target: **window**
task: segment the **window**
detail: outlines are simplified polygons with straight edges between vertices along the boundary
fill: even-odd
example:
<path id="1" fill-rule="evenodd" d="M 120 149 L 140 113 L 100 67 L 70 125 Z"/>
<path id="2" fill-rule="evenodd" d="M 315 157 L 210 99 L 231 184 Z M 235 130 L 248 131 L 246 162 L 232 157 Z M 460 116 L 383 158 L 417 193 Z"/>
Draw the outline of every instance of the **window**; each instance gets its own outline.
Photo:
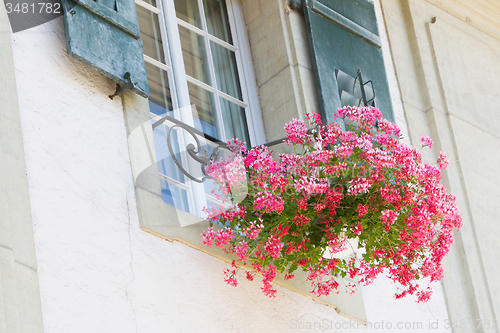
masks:
<path id="1" fill-rule="evenodd" d="M 231 138 L 238 138 L 251 146 L 262 142 L 262 125 L 256 105 L 251 102 L 248 76 L 249 69 L 245 70 L 245 64 L 251 63 L 245 51 L 245 40 L 242 27 L 238 27 L 238 5 L 236 1 L 214 0 L 135 0 L 141 35 L 147 76 L 150 91 L 149 104 L 153 123 L 166 118 L 164 122 L 153 129 L 163 200 L 179 209 L 203 217 L 202 207 L 209 207 L 220 203 L 212 193 L 215 185 L 210 181 L 199 183 L 182 173 L 175 161 L 197 179 L 201 179 L 200 165 L 186 154 L 185 147 L 195 139 L 190 133 L 174 125 L 179 121 L 198 130 L 200 142 L 210 155 L 216 140 L 224 142 Z"/>

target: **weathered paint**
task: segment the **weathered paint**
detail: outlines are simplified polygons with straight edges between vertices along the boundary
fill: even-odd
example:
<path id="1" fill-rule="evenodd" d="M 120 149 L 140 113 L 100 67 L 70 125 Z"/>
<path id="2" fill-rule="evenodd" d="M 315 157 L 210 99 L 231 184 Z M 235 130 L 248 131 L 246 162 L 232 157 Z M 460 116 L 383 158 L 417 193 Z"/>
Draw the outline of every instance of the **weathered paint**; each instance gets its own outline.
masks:
<path id="1" fill-rule="evenodd" d="M 143 57 L 143 53 L 136 13 L 135 2 L 130 0 L 118 0 L 116 11 L 101 3 L 91 0 L 81 0 L 76 3 L 71 0 L 62 0 L 64 11 L 63 18 L 65 27 L 67 51 L 72 56 L 123 86 L 127 84 L 126 73 L 130 73 L 131 81 L 134 85 L 132 90 L 146 98 L 149 94 L 146 73 Z"/>

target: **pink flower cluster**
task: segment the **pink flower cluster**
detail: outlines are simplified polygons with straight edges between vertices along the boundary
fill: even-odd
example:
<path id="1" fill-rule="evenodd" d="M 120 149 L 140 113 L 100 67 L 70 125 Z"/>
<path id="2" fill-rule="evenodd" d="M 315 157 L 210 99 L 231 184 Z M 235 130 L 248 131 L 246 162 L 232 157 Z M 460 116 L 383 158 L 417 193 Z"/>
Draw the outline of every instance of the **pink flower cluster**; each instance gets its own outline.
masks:
<path id="1" fill-rule="evenodd" d="M 428 136 L 421 136 L 420 143 L 421 141 L 422 147 L 429 147 L 431 150 L 433 145 L 433 140 Z"/>
<path id="2" fill-rule="evenodd" d="M 350 183 L 350 185 L 348 189 L 348 193 L 352 195 L 357 195 L 361 193 L 368 193 L 371 185 L 369 181 L 365 178 L 353 178 Z"/>
<path id="3" fill-rule="evenodd" d="M 440 184 L 442 171 L 449 165 L 445 154 L 441 153 L 436 164 L 424 162 L 419 149 L 398 142 L 401 132 L 395 124 L 381 118 L 380 111 L 372 107 L 346 107 L 336 111 L 333 123 L 324 125 L 318 115 L 306 115 L 312 127 L 309 131 L 305 122 L 295 119 L 285 126 L 289 144 L 301 145 L 300 153 L 280 155 L 279 161 L 274 160 L 267 147 L 258 147 L 246 152 L 243 144 L 234 139 L 229 145 L 234 152 L 233 159 L 214 163 L 206 172 L 219 182 L 223 191 L 236 203 L 229 209 L 211 209 L 208 219 L 224 228 L 217 230 L 211 228 L 202 234 L 204 244 L 210 246 L 214 243 L 229 253 L 235 253 L 239 260 L 225 271 L 227 284 L 236 285 L 237 268 L 252 263 L 246 279 L 253 280 L 257 273 L 263 276 L 262 292 L 273 299 L 278 292 L 273 286 L 279 274 L 284 274 L 285 280 L 293 278 L 295 269 L 305 270 L 315 296 L 327 295 L 338 288 L 338 279 L 346 276 L 368 285 L 380 274 L 386 274 L 398 285 L 397 298 L 413 295 L 423 302 L 428 300 L 433 291 L 420 281 L 439 281 L 443 276 L 442 261 L 453 242 L 453 232 L 461 227 L 461 220 L 454 197 Z M 347 248 L 347 240 L 357 238 L 364 252 L 338 259 L 326 259 L 322 257 L 327 251 L 338 253 Z M 429 137 L 421 137 L 422 146 L 432 148 L 433 142 Z M 233 200 L 242 188 L 248 191 L 238 200 Z M 357 286 L 349 285 L 351 292 L 355 292 Z"/>
<path id="4" fill-rule="evenodd" d="M 245 231 L 244 235 L 251 239 L 255 239 L 258 237 L 264 226 L 262 223 L 262 221 L 260 221 L 261 223 L 259 224 L 255 221 L 252 222 L 251 221 L 249 227 L 245 229 Z"/>
<path id="5" fill-rule="evenodd" d="M 227 196 L 231 195 L 233 198 L 242 195 L 246 195 L 247 189 L 246 169 L 242 157 L 242 151 L 246 152 L 245 148 L 233 139 L 233 141 L 230 141 L 228 147 L 235 150 L 228 156 L 211 162 L 206 168 L 205 172 L 220 185 L 223 196 Z M 220 201 L 220 196 L 216 194 L 216 195 Z"/>
<path id="6" fill-rule="evenodd" d="M 283 247 L 283 244 L 281 243 L 281 239 L 273 235 L 271 235 L 268 239 L 264 247 L 268 254 L 270 256 L 275 259 L 279 258 Z"/>
<path id="7" fill-rule="evenodd" d="M 312 293 L 318 297 L 325 295 L 325 296 L 329 295 L 331 291 L 338 288 L 339 283 L 333 279 L 330 275 L 328 266 L 324 267 L 320 267 L 323 262 L 322 257 L 319 264 L 316 267 L 310 266 L 306 269 L 310 272 L 306 280 L 311 281 L 311 286 L 313 290 L 309 292 Z"/>
<path id="8" fill-rule="evenodd" d="M 224 274 L 225 276 L 224 281 L 229 285 L 236 287 L 238 284 L 236 277 L 236 275 L 238 271 L 238 267 L 235 262 L 234 260 L 232 263 L 232 268 L 230 269 L 224 269 Z"/>
<path id="9" fill-rule="evenodd" d="M 254 201 L 254 206 L 255 210 L 264 210 L 268 213 L 274 212 L 281 213 L 284 208 L 284 200 L 280 197 L 272 193 L 266 192 L 260 192 L 256 194 Z"/>
<path id="10" fill-rule="evenodd" d="M 295 118 L 290 122 L 285 125 L 285 129 L 287 134 L 288 140 L 287 138 L 287 143 L 299 144 L 303 144 L 308 137 L 306 126 L 304 122 Z"/>
<path id="11" fill-rule="evenodd" d="M 209 247 L 213 246 L 212 245 L 213 241 L 217 247 L 223 247 L 229 243 L 234 239 L 234 231 L 230 228 L 226 228 L 215 232 L 213 227 L 210 227 L 207 232 L 202 233 L 203 239 L 203 243 Z"/>
<path id="12" fill-rule="evenodd" d="M 358 217 L 360 218 L 368 214 L 369 208 L 369 207 L 360 203 L 357 208 L 358 212 Z"/>
<path id="13" fill-rule="evenodd" d="M 277 290 L 272 288 L 276 277 L 278 272 L 277 273 L 277 268 L 272 264 L 268 265 L 268 270 L 262 272 L 263 278 L 263 287 L 261 288 L 264 294 L 269 297 L 274 299 L 275 298 L 277 294 Z"/>
<path id="14" fill-rule="evenodd" d="M 385 226 L 385 231 L 388 232 L 390 228 L 390 226 L 394 224 L 399 214 L 399 213 L 395 211 L 390 209 L 386 209 L 381 212 L 381 220 L 382 222 Z"/>
<path id="15" fill-rule="evenodd" d="M 332 237 L 327 243 L 329 248 L 328 249 L 331 254 L 336 253 L 347 250 L 348 246 L 347 243 L 347 237 L 338 235 L 337 237 Z"/>

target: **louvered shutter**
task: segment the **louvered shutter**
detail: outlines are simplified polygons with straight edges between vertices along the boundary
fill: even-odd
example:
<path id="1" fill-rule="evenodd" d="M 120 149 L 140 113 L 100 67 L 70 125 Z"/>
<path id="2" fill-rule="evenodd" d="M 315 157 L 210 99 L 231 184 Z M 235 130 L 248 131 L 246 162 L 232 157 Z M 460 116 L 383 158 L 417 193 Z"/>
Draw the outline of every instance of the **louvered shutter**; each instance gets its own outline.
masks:
<path id="1" fill-rule="evenodd" d="M 146 98 L 149 94 L 139 29 L 134 0 L 81 0 L 77 1 L 69 0 L 62 0 L 64 11 L 63 15 L 66 34 L 66 41 L 68 53 L 118 83 L 123 86 L 128 83 L 126 73 L 130 73 L 131 81 L 134 85 L 132 90 Z"/>
<path id="2" fill-rule="evenodd" d="M 384 118 L 393 121 L 394 119 L 379 35 L 373 3 L 367 0 L 305 0 L 304 10 L 310 43 L 322 111 L 327 121 L 331 121 L 333 112 L 341 106 L 359 104 L 364 105 L 362 92 L 365 91 L 365 101 L 367 105 L 375 105 L 383 114 Z"/>

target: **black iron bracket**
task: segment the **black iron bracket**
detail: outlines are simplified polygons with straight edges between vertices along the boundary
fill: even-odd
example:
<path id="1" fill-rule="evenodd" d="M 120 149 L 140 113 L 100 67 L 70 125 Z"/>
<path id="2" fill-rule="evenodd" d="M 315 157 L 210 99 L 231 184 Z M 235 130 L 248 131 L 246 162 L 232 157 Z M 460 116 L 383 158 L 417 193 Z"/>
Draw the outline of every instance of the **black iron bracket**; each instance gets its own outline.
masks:
<path id="1" fill-rule="evenodd" d="M 213 150 L 209 157 L 206 149 L 202 147 L 199 140 L 192 127 L 182 123 L 178 123 L 168 129 L 167 136 L 167 143 L 170 155 L 176 165 L 183 174 L 193 181 L 198 183 L 202 183 L 206 180 L 211 178 L 205 171 L 206 167 L 213 161 L 217 160 L 221 149 L 230 150 L 226 144 L 218 144 Z M 190 134 L 196 142 L 196 146 L 190 143 L 186 146 L 186 151 L 191 158 L 200 164 L 201 171 L 203 175 L 201 179 L 199 179 L 191 175 L 181 164 L 175 154 L 171 141 L 171 132 L 177 127 L 182 128 Z"/>
<path id="2" fill-rule="evenodd" d="M 175 124 L 170 127 L 167 133 L 167 145 L 172 159 L 179 170 L 187 177 L 193 181 L 198 183 L 202 183 L 206 180 L 211 178 L 205 171 L 206 167 L 213 161 L 217 160 L 220 153 L 221 149 L 229 150 L 227 144 L 188 125 L 170 116 L 166 116 L 152 124 L 153 130 L 166 121 Z M 176 128 L 180 128 L 186 131 L 195 141 L 196 145 L 189 143 L 186 147 L 187 155 L 196 162 L 200 164 L 201 172 L 203 176 L 199 179 L 195 177 L 183 167 L 172 146 L 171 133 Z M 210 141 L 216 145 L 209 157 L 207 150 L 203 148 L 198 137 L 203 137 Z"/>
<path id="3" fill-rule="evenodd" d="M 356 89 L 356 82 L 359 80 L 362 98 L 364 106 L 367 106 L 374 101 L 375 97 L 375 91 L 373 87 L 373 82 L 370 80 L 363 83 L 362 75 L 360 69 L 358 69 L 353 89 L 354 93 Z M 373 93 L 373 97 L 370 99 L 368 101 L 366 95 L 365 90 L 365 85 L 370 84 L 372 88 Z"/>
<path id="4" fill-rule="evenodd" d="M 124 80 L 125 78 L 126 83 L 123 87 L 118 84 L 116 84 L 116 90 L 114 94 L 113 95 L 109 95 L 109 98 L 113 100 L 113 98 L 117 96 L 122 94 L 127 90 L 134 88 L 134 84 L 131 79 L 131 75 L 130 72 L 126 72 L 124 75 Z"/>
<path id="5" fill-rule="evenodd" d="M 358 68 L 356 77 L 353 77 L 339 69 L 335 69 L 335 76 L 339 89 L 339 94 L 341 105 L 341 107 L 348 105 L 359 107 L 364 106 L 374 106 L 375 102 L 376 94 L 372 80 L 369 80 L 365 82 L 363 81 L 362 72 Z M 346 105 L 342 100 L 343 92 L 347 93 L 352 97 L 351 100 L 346 101 Z M 342 79 L 340 77 L 342 73 Z"/>
<path id="6" fill-rule="evenodd" d="M 208 179 L 212 179 L 208 174 L 207 176 L 205 169 L 212 161 L 216 161 L 223 149 L 230 151 L 227 143 L 221 141 L 174 118 L 169 116 L 165 116 L 152 124 L 153 131 L 155 129 L 166 121 L 175 124 L 169 128 L 166 136 L 168 149 L 169 149 L 170 155 L 175 164 L 182 173 L 194 182 L 201 183 Z M 201 172 L 203 176 L 199 179 L 194 176 L 184 168 L 176 155 L 176 151 L 172 145 L 171 134 L 176 127 L 186 131 L 194 140 L 196 144 L 189 143 L 186 147 L 187 155 L 196 162 L 200 164 Z M 207 150 L 203 148 L 198 137 L 203 137 L 216 145 L 209 157 Z M 272 147 L 286 142 L 287 138 L 282 138 L 258 146 Z M 308 134 L 318 135 L 315 127 L 307 131 Z"/>
<path id="7" fill-rule="evenodd" d="M 166 121 L 175 124 L 169 128 L 166 137 L 170 156 L 179 170 L 187 177 L 191 180 L 198 183 L 202 183 L 206 180 L 211 178 L 208 174 L 207 176 L 205 169 L 212 161 L 216 161 L 223 149 L 230 150 L 227 144 L 188 125 L 170 116 L 165 116 L 152 124 L 153 131 L 155 129 Z M 172 141 L 171 136 L 174 129 L 179 128 L 186 131 L 194 140 L 196 144 L 189 143 L 186 147 L 186 151 L 188 156 L 200 165 L 202 175 L 201 179 L 195 177 L 187 170 L 183 167 L 180 160 L 176 155 L 176 151 L 172 145 Z M 203 148 L 198 137 L 203 137 L 210 141 L 216 145 L 213 149 L 211 154 L 208 155 L 207 149 Z M 264 146 L 271 147 L 286 142 L 286 138 L 275 140 L 258 146 Z M 312 129 L 307 132 L 312 134 Z"/>

